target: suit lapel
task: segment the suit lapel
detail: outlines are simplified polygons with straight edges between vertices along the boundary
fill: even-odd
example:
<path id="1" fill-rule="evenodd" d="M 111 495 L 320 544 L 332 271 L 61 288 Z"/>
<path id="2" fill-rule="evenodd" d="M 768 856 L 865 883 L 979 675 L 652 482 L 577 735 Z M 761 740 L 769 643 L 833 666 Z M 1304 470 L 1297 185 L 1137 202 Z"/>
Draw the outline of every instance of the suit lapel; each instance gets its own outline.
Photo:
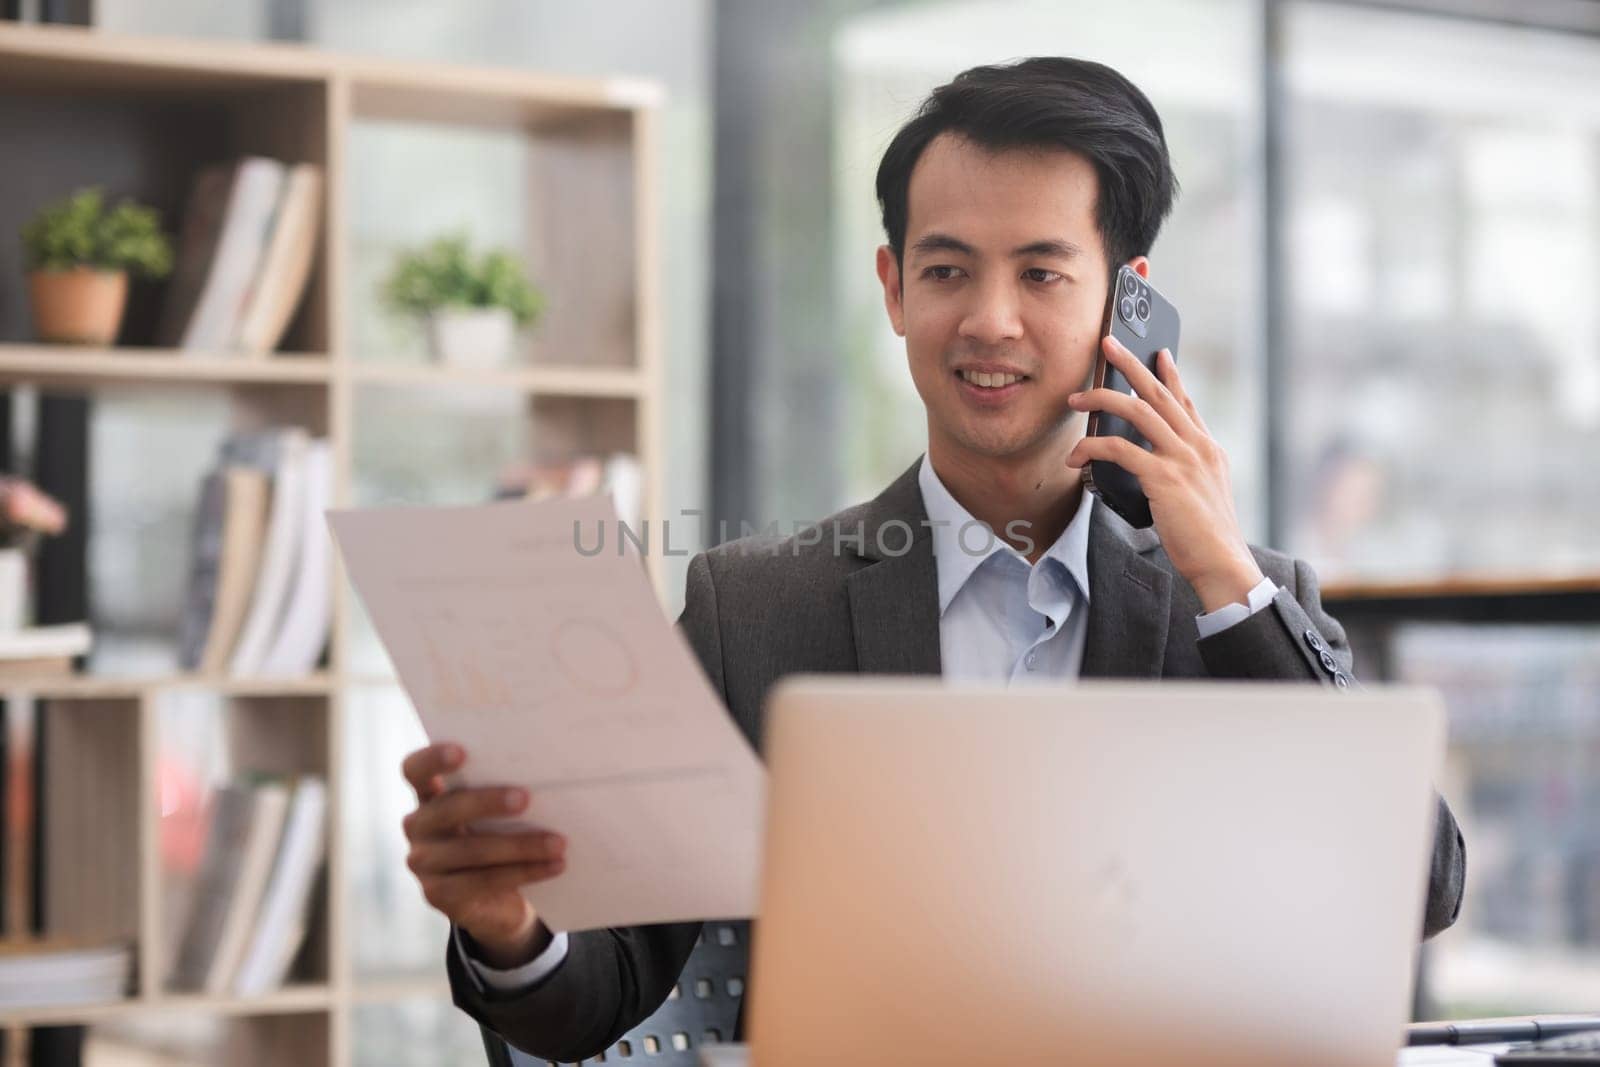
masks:
<path id="1" fill-rule="evenodd" d="M 1170 616 L 1171 575 L 1148 557 L 1160 543 L 1152 530 L 1135 530 L 1098 502 L 1092 513 L 1088 564 L 1090 584 L 1090 608 L 1081 676 L 1090 677 L 1159 678 L 1162 673 Z"/>
<path id="2" fill-rule="evenodd" d="M 847 580 L 858 668 L 863 673 L 940 675 L 941 666 L 936 567 L 929 537 L 914 541 L 907 555 L 885 558 L 849 576 Z"/>
<path id="3" fill-rule="evenodd" d="M 937 571 L 918 478 L 920 459 L 877 497 L 863 506 L 845 525 L 860 523 L 861 538 L 856 551 L 870 563 L 846 578 L 858 670 L 863 673 L 940 675 L 941 671 Z M 910 528 L 911 540 L 902 553 L 890 554 L 880 550 L 878 530 L 892 520 L 898 525 L 884 534 L 883 543 L 898 550 L 907 538 L 899 523 Z"/>

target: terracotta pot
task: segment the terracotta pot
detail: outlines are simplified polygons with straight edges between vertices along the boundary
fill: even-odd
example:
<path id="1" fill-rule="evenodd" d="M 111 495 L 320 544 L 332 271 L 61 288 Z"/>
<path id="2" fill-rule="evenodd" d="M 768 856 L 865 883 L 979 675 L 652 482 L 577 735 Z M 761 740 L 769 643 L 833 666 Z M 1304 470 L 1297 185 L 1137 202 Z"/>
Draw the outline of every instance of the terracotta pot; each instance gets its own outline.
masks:
<path id="1" fill-rule="evenodd" d="M 36 333 L 42 342 L 107 345 L 115 341 L 127 300 L 128 280 L 125 272 L 100 271 L 86 266 L 70 270 L 33 272 L 29 277 L 31 300 Z"/>

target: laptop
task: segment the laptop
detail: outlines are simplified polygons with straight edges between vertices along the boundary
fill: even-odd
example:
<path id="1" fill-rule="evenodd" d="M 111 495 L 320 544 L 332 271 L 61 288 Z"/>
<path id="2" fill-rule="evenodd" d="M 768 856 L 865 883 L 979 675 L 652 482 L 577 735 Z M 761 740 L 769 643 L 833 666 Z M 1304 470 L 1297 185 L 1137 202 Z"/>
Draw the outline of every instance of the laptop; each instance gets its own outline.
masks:
<path id="1" fill-rule="evenodd" d="M 797 677 L 778 684 L 770 698 L 765 755 L 771 773 L 761 904 L 750 985 L 750 1061 L 758 1067 L 825 1064 L 1187 1065 L 1362 1067 L 1394 1063 L 1406 1023 L 1423 913 L 1445 727 L 1441 700 L 1430 690 L 1380 687 L 1346 692 L 1303 685 L 1098 683 L 1005 689 L 899 678 Z"/>

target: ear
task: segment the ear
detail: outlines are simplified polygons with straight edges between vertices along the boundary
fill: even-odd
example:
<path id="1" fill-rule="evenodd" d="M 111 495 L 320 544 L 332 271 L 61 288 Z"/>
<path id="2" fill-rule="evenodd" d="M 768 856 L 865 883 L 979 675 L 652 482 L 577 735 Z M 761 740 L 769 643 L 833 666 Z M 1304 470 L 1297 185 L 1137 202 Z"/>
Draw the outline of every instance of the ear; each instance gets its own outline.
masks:
<path id="1" fill-rule="evenodd" d="M 1140 255 L 1128 261 L 1128 266 L 1136 272 L 1140 277 L 1148 280 L 1149 276 L 1149 261 L 1146 256 Z"/>
<path id="2" fill-rule="evenodd" d="M 885 307 L 896 336 L 905 337 L 903 302 L 903 296 L 899 265 L 893 250 L 890 246 L 884 245 L 877 248 L 876 263 L 877 274 L 883 287 Z"/>

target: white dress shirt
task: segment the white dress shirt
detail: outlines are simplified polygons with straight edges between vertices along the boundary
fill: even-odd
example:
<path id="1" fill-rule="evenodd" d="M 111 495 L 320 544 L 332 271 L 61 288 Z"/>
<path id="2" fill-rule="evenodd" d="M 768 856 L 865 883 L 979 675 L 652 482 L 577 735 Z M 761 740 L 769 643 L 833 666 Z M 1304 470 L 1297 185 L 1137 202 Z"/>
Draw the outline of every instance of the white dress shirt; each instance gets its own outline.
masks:
<path id="1" fill-rule="evenodd" d="M 975 518 L 949 492 L 924 454 L 919 471 L 919 482 L 933 539 L 940 608 L 941 675 L 946 679 L 1010 684 L 1057 683 L 1078 679 L 1086 640 L 1089 599 L 1088 552 L 1093 494 L 1084 491 L 1078 510 L 1056 540 L 1034 564 Z M 457 929 L 456 945 L 474 978 L 487 988 L 510 993 L 539 982 L 561 964 L 567 953 L 567 934 L 558 932 L 544 952 L 522 967 L 502 970 L 490 967 L 468 953 Z M 1278 588 L 1266 577 L 1249 593 L 1248 604 L 1233 603 L 1196 618 L 1200 638 L 1214 635 L 1267 607 Z"/>

